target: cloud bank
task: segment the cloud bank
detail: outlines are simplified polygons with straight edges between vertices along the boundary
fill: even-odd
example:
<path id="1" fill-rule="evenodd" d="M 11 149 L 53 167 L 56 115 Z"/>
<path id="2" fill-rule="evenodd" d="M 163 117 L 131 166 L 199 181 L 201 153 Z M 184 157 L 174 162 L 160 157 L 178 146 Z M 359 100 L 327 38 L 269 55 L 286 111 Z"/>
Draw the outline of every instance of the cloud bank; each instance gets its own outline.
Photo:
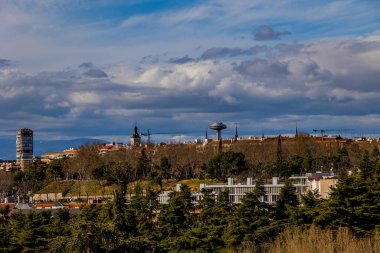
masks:
<path id="1" fill-rule="evenodd" d="M 102 67 L 90 62 L 84 63 L 78 67 L 57 72 L 43 72 L 36 74 L 26 74 L 14 67 L 0 68 L 0 101 L 1 125 L 7 129 L 25 127 L 35 128 L 47 135 L 59 132 L 63 135 L 94 136 L 113 134 L 122 135 L 132 131 L 133 122 L 138 121 L 146 128 L 161 129 L 167 131 L 181 130 L 201 135 L 205 127 L 212 121 L 240 122 L 242 128 L 248 131 L 258 131 L 263 128 L 275 128 L 290 129 L 296 121 L 302 126 L 312 128 L 328 126 L 348 126 L 352 128 L 377 128 L 380 122 L 380 87 L 377 82 L 380 78 L 380 40 L 378 35 L 358 38 L 323 41 L 314 41 L 303 44 L 276 45 L 243 49 L 231 48 L 208 49 L 199 55 L 192 57 L 185 56 L 175 59 L 163 59 L 152 62 L 141 62 L 135 65 L 117 64 Z M 257 55 L 265 51 L 261 58 Z"/>
<path id="2" fill-rule="evenodd" d="M 349 128 L 364 132 L 376 130 L 380 124 L 379 96 L 380 92 L 380 27 L 379 4 L 375 1 L 275 1 L 268 2 L 263 0 L 247 1 L 211 0 L 201 1 L 176 1 L 175 5 L 170 1 L 81 1 L 73 0 L 59 1 L 15 0 L 6 2 L 0 6 L 0 37 L 4 39 L 0 45 L 0 135 L 14 136 L 16 129 L 24 127 L 34 128 L 41 138 L 108 136 L 124 136 L 127 142 L 136 120 L 141 128 L 167 132 L 186 132 L 195 136 L 203 134 L 206 126 L 214 121 L 223 121 L 232 127 L 237 121 L 243 133 L 260 134 L 262 129 L 292 130 L 296 123 L 305 130 L 316 128 Z"/>

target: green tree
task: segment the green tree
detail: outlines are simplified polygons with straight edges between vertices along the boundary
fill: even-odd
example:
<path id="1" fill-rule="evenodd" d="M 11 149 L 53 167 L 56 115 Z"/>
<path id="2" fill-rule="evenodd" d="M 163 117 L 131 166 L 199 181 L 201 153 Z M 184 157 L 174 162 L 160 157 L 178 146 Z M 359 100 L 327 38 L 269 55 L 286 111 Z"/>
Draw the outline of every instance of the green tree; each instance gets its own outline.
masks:
<path id="1" fill-rule="evenodd" d="M 247 167 L 244 154 L 240 152 L 227 151 L 219 154 L 211 159 L 208 164 L 206 174 L 207 172 L 208 177 L 214 178 L 223 179 L 230 176 L 239 174 L 247 169 Z"/>
<path id="2" fill-rule="evenodd" d="M 119 235 L 110 222 L 102 222 L 99 220 L 100 208 L 93 205 L 82 208 L 79 214 L 75 219 L 71 219 L 68 225 L 69 229 L 67 234 L 60 235 L 51 240 L 49 252 L 87 252 L 91 253 L 104 252 L 109 252 L 113 250 L 117 250 L 121 243 L 122 237 Z"/>
<path id="3" fill-rule="evenodd" d="M 169 179 L 171 175 L 170 172 L 171 167 L 171 163 L 170 163 L 168 158 L 166 157 L 161 157 L 159 167 L 162 174 L 162 178 L 165 179 Z"/>
<path id="4" fill-rule="evenodd" d="M 380 156 L 380 152 L 378 146 L 374 146 L 372 150 L 371 155 L 373 158 L 378 158 Z"/>
<path id="5" fill-rule="evenodd" d="M 286 180 L 283 187 L 281 188 L 280 193 L 278 199 L 276 203 L 275 212 L 275 217 L 279 220 L 288 218 L 287 211 L 288 208 L 296 207 L 299 205 L 299 201 L 296 193 L 296 189 L 293 185 L 290 180 Z"/>
<path id="6" fill-rule="evenodd" d="M 361 173 L 362 177 L 365 179 L 372 177 L 374 173 L 375 169 L 375 165 L 373 161 L 371 159 L 367 150 L 365 150 L 360 161 L 360 165 L 359 166 Z"/>
<path id="7" fill-rule="evenodd" d="M 158 235 L 159 240 L 162 247 L 167 250 L 170 249 L 175 249 L 180 250 L 181 246 L 177 244 L 177 240 L 181 235 L 185 231 L 190 227 L 192 220 L 192 215 L 193 207 L 191 203 L 192 198 L 190 188 L 185 185 L 181 185 L 180 192 L 172 192 L 170 195 L 169 203 L 162 207 L 159 217 L 158 226 L 159 226 Z"/>
<path id="8" fill-rule="evenodd" d="M 47 249 L 48 241 L 48 228 L 50 221 L 51 212 L 35 212 L 33 211 L 24 216 L 22 213 L 13 214 L 10 221 L 12 225 L 12 234 L 11 243 L 16 247 L 18 251 L 27 252 L 39 252 L 43 251 Z"/>
<path id="9" fill-rule="evenodd" d="M 302 195 L 301 196 L 301 201 L 302 205 L 297 208 L 293 208 L 288 212 L 290 217 L 290 223 L 291 225 L 300 226 L 310 226 L 313 222 L 314 218 L 318 216 L 319 214 L 319 207 L 324 200 L 320 199 L 320 195 L 319 195 L 317 190 L 308 190 L 307 192 Z"/>
<path id="10" fill-rule="evenodd" d="M 162 157 L 160 160 L 160 164 L 155 166 L 154 170 L 151 170 L 148 174 L 148 180 L 155 184 L 157 184 L 160 186 L 160 190 L 164 189 L 163 188 L 163 180 L 165 179 L 169 179 L 170 175 L 170 171 L 171 165 L 167 157 Z"/>
<path id="11" fill-rule="evenodd" d="M 47 166 L 46 173 L 48 178 L 52 179 L 53 180 L 57 180 L 58 178 L 62 178 L 64 177 L 63 168 L 63 164 L 64 160 L 62 159 L 58 159 L 51 161 Z"/>
<path id="12" fill-rule="evenodd" d="M 104 179 L 111 183 L 115 183 L 118 187 L 115 192 L 114 211 L 115 215 L 114 218 L 116 222 L 120 229 L 126 229 L 126 222 L 124 213 L 125 209 L 126 201 L 127 187 L 129 183 L 138 179 L 136 173 L 128 163 L 124 162 L 111 162 L 101 167 L 97 168 L 92 171 L 93 176 L 98 179 Z"/>
<path id="13" fill-rule="evenodd" d="M 16 252 L 16 248 L 12 243 L 12 232 L 11 225 L 8 219 L 6 219 L 3 217 L 1 217 L 0 220 L 0 251 L 5 252 Z"/>
<path id="14" fill-rule="evenodd" d="M 336 229 L 342 226 L 348 227 L 356 234 L 361 236 L 370 234 L 376 227 L 380 225 L 380 183 L 380 178 L 376 176 L 369 178 L 364 178 L 361 173 L 351 175 L 341 174 L 337 185 L 332 190 L 329 199 L 318 206 L 319 215 L 314 218 L 314 223 L 324 228 Z"/>
<path id="15" fill-rule="evenodd" d="M 141 151 L 136 170 L 136 172 L 139 176 L 140 177 L 144 178 L 147 176 L 149 169 L 149 161 L 147 156 L 146 153 L 145 149 L 142 149 Z"/>
<path id="16" fill-rule="evenodd" d="M 263 180 L 258 180 L 253 191 L 246 194 L 233 217 L 225 234 L 223 237 L 227 245 L 234 247 L 238 247 L 241 243 L 250 245 L 254 245 L 267 240 L 272 237 L 273 232 L 271 226 L 271 220 L 270 216 L 271 212 L 271 207 L 263 201 L 265 194 L 264 184 Z"/>

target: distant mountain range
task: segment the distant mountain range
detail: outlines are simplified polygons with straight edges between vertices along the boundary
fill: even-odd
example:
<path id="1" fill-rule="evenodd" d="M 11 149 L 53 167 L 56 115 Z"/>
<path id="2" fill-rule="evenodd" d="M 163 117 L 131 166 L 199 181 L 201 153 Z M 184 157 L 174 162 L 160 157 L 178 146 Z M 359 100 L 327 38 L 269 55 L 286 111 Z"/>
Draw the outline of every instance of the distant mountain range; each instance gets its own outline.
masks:
<path id="1" fill-rule="evenodd" d="M 94 142 L 94 141 L 102 143 L 108 143 L 108 141 L 98 139 L 94 139 L 80 138 L 81 139 L 65 140 L 54 140 L 50 141 L 46 140 L 34 140 L 34 155 L 39 156 L 44 153 L 51 152 L 62 151 L 65 149 L 78 147 L 84 143 L 89 142 Z M 0 139 L 0 160 L 16 160 L 16 148 L 15 139 Z"/>

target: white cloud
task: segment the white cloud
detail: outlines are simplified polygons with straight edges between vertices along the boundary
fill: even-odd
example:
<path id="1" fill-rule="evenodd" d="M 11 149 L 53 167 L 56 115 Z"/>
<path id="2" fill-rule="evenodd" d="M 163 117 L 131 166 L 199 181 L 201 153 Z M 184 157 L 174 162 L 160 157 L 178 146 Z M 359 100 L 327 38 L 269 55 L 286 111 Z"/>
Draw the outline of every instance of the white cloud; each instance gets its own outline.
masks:
<path id="1" fill-rule="evenodd" d="M 373 99 L 378 99 L 380 96 L 380 92 L 364 92 L 349 90 L 337 88 L 334 88 L 329 92 L 328 97 L 341 101 L 348 99 L 360 100 Z"/>
<path id="2" fill-rule="evenodd" d="M 163 15 L 161 19 L 162 22 L 166 24 L 175 25 L 179 23 L 185 22 L 189 22 L 203 20 L 207 19 L 211 15 L 216 11 L 216 6 L 201 5 L 196 7 L 191 8 L 179 11 L 176 11 L 167 15 Z"/>
<path id="3" fill-rule="evenodd" d="M 150 109 L 122 109 L 113 108 L 109 109 L 105 109 L 105 110 L 100 109 L 95 111 L 96 114 L 111 116 L 127 116 L 146 115 L 153 114 L 154 112 L 154 110 Z"/>
<path id="4" fill-rule="evenodd" d="M 145 23 L 153 22 L 154 20 L 158 18 L 154 15 L 140 15 L 138 16 L 133 16 L 128 18 L 121 22 L 120 27 L 124 28 L 128 28 L 131 27 Z"/>
<path id="5" fill-rule="evenodd" d="M 94 92 L 88 92 L 82 91 L 80 92 L 74 92 L 69 95 L 69 97 L 73 104 L 80 106 L 90 105 L 99 104 L 102 102 L 102 97 L 98 94 Z"/>

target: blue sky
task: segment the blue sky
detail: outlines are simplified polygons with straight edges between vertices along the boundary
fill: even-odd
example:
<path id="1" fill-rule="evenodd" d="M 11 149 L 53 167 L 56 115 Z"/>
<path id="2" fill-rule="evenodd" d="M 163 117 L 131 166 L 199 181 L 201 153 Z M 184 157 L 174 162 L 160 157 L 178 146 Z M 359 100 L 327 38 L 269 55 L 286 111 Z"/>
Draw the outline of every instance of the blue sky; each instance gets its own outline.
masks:
<path id="1" fill-rule="evenodd" d="M 303 131 L 310 131 L 314 128 L 354 128 L 356 133 L 380 133 L 380 5 L 379 1 L 234 1 L 226 0 L 214 1 L 60 0 L 5 0 L 0 2 L 0 137 L 13 138 L 17 128 L 28 127 L 34 129 L 38 139 L 90 137 L 127 141 L 136 120 L 142 130 L 153 129 L 157 132 L 183 133 L 191 138 L 203 135 L 205 127 L 214 121 L 226 121 L 231 135 L 236 121 L 242 134 L 261 134 L 261 131 L 292 133 L 296 123 Z M 176 139 L 186 138 L 177 135 Z"/>

